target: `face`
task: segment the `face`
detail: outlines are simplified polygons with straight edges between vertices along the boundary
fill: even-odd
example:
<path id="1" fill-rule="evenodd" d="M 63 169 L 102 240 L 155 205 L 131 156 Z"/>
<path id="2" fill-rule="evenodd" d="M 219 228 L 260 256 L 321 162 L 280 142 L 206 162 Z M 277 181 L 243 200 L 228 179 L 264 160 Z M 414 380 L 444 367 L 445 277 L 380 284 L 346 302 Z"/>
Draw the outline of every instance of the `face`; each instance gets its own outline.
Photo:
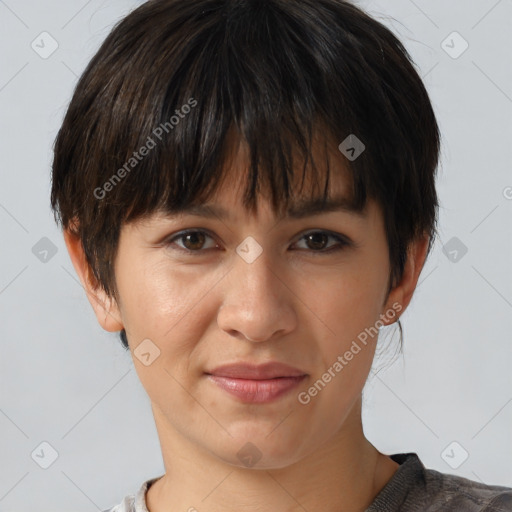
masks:
<path id="1" fill-rule="evenodd" d="M 379 326 L 393 323 L 405 305 L 394 292 L 386 299 L 390 268 L 382 213 L 372 200 L 363 215 L 344 211 L 331 211 L 299 217 L 274 218 L 269 206 L 261 196 L 257 215 L 249 215 L 241 204 L 241 184 L 224 186 L 207 204 L 226 209 L 227 218 L 186 214 L 175 218 L 157 214 L 122 228 L 114 271 L 120 300 L 114 312 L 126 330 L 136 370 L 151 401 L 159 432 L 165 431 L 232 465 L 244 466 L 238 451 L 248 442 L 263 455 L 258 467 L 276 468 L 287 466 L 306 456 L 343 429 L 354 410 L 371 367 Z M 248 395 L 235 395 L 223 389 L 235 381 L 210 378 L 209 374 L 221 365 L 244 362 L 256 365 L 273 361 L 288 364 L 306 376 L 276 383 L 250 388 Z M 330 197 L 349 195 L 347 177 L 331 182 Z M 234 160 L 232 170 L 239 173 L 246 160 L 242 149 Z M 280 388 L 278 396 L 267 393 Z"/>

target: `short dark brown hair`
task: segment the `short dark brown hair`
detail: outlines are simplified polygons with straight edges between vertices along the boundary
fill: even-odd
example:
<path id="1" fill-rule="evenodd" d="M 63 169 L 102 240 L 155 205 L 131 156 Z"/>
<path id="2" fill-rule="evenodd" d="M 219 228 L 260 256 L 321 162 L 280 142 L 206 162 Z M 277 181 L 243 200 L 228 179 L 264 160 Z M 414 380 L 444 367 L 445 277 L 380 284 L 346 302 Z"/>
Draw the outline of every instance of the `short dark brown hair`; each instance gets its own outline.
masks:
<path id="1" fill-rule="evenodd" d="M 287 207 L 296 173 L 291 149 L 313 162 L 311 148 L 312 134 L 319 131 L 339 143 L 354 134 L 366 147 L 357 159 L 344 158 L 352 177 L 353 205 L 363 211 L 368 197 L 375 199 L 383 211 L 391 265 L 389 291 L 401 279 L 409 244 L 419 236 L 429 234 L 429 254 L 436 235 L 438 202 L 434 183 L 440 148 L 439 130 L 428 94 L 408 52 L 388 28 L 346 0 L 149 0 L 117 23 L 81 75 L 54 145 L 51 203 L 56 221 L 79 237 L 96 282 L 112 297 L 118 298 L 113 267 L 122 225 L 158 211 L 171 213 L 206 200 L 216 191 L 224 175 L 228 133 L 235 133 L 247 144 L 250 159 L 243 205 L 252 210 L 261 184 L 268 186 L 273 210 L 278 213 Z M 120 340 L 129 348 L 123 329 Z M 326 183 L 330 172 L 327 164 Z"/>

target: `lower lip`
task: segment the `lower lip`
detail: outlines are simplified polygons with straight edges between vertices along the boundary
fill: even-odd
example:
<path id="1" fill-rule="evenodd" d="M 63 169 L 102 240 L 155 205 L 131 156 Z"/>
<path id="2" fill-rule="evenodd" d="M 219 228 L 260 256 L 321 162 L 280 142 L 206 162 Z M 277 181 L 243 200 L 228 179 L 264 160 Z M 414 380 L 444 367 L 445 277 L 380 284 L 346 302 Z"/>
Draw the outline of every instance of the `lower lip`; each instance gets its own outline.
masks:
<path id="1" fill-rule="evenodd" d="M 289 392 L 296 387 L 303 381 L 306 375 L 295 377 L 285 377 L 262 380 L 246 379 L 222 377 L 214 375 L 208 374 L 208 377 L 212 380 L 222 389 L 246 403 L 269 403 Z"/>

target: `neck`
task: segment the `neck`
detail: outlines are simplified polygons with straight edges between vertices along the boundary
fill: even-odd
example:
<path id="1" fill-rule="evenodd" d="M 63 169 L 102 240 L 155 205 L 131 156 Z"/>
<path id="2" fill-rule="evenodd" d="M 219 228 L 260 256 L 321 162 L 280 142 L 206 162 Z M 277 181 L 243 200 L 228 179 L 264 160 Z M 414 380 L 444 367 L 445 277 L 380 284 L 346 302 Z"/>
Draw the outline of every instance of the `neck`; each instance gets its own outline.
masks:
<path id="1" fill-rule="evenodd" d="M 327 440 L 312 453 L 293 464 L 277 469 L 257 469 L 234 466 L 205 451 L 171 428 L 157 407 L 152 406 L 162 449 L 166 473 L 150 487 L 145 498 L 149 512 L 188 510 L 211 511 L 215 510 L 256 512 L 281 510 L 291 512 L 310 510 L 364 512 L 390 478 L 399 465 L 379 452 L 364 436 L 361 421 L 361 399 L 359 398 L 336 435 Z"/>

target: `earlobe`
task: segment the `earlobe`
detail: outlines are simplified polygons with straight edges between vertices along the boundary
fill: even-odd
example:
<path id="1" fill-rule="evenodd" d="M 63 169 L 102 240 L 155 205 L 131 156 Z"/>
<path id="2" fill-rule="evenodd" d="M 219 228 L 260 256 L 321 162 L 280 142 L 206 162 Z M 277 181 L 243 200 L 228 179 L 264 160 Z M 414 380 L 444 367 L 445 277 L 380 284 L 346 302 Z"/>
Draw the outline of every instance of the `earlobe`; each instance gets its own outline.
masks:
<path id="1" fill-rule="evenodd" d="M 72 263 L 79 278 L 82 286 L 101 326 L 106 330 L 110 332 L 121 331 L 124 327 L 120 317 L 120 312 L 115 300 L 111 297 L 107 295 L 95 278 L 87 261 L 80 238 L 68 229 L 63 232 L 64 238 Z"/>
<path id="2" fill-rule="evenodd" d="M 417 285 L 418 280 L 426 259 L 429 241 L 429 236 L 425 234 L 410 244 L 403 273 L 401 280 L 390 292 L 386 301 L 385 307 L 383 314 L 391 308 L 395 309 L 397 313 L 394 321 L 396 321 L 403 313 L 408 306 L 411 300 Z M 388 325 L 394 322 L 387 322 Z"/>
<path id="3" fill-rule="evenodd" d="M 93 298 L 94 304 L 89 297 L 89 299 L 97 317 L 99 323 L 106 331 L 115 332 L 122 330 L 124 326 L 121 320 L 121 317 L 119 309 L 114 299 L 108 296 L 102 288 L 99 288 Z"/>

